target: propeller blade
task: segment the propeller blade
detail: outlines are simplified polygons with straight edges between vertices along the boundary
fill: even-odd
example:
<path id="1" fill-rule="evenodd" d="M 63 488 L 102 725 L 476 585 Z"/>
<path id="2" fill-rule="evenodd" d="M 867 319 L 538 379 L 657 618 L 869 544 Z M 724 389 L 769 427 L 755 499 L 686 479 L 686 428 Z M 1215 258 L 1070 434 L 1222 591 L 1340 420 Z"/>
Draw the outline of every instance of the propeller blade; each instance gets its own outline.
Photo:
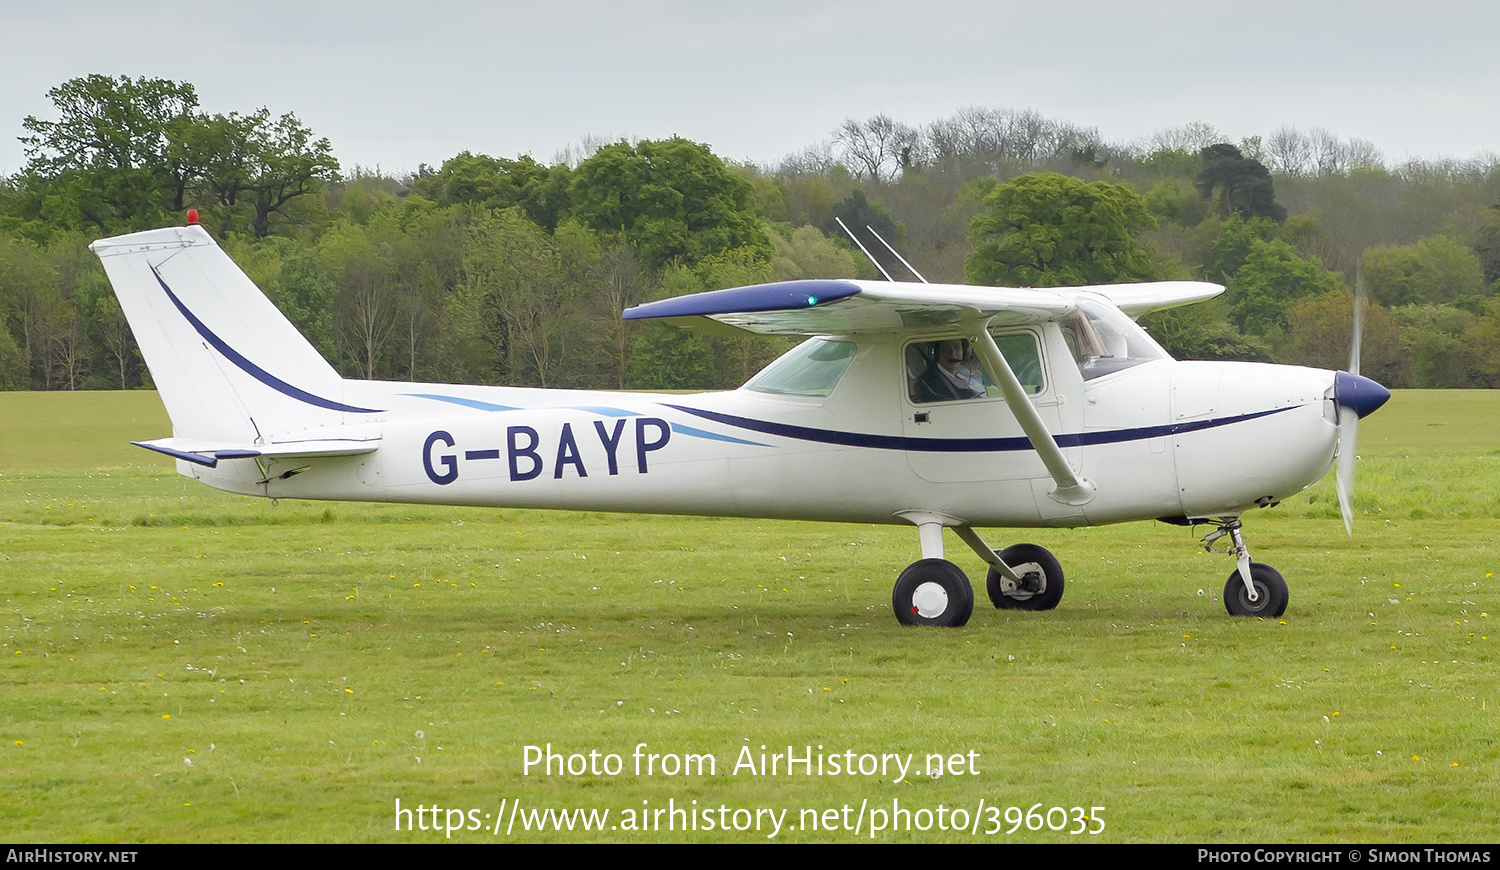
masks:
<path id="1" fill-rule="evenodd" d="M 1359 418 L 1375 411 L 1389 399 L 1389 392 L 1375 382 L 1360 376 L 1362 328 L 1367 296 L 1361 264 L 1356 264 L 1355 292 L 1349 368 L 1347 374 L 1341 373 L 1335 378 L 1335 391 L 1337 407 L 1338 451 L 1336 485 L 1341 514 L 1348 534 L 1352 536 L 1353 502 Z"/>
<path id="2" fill-rule="evenodd" d="M 1352 537 L 1353 499 L 1358 426 L 1360 415 L 1355 409 L 1340 404 L 1337 409 L 1338 443 L 1338 453 L 1336 479 L 1337 492 L 1341 514 L 1346 528 L 1346 533 Z"/>

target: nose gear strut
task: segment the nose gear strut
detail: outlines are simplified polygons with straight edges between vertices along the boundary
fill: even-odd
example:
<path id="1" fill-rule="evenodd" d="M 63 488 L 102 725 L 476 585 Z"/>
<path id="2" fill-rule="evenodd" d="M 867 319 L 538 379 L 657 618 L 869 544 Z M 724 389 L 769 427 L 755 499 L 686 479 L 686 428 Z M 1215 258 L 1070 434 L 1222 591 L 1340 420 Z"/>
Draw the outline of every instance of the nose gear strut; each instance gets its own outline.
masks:
<path id="1" fill-rule="evenodd" d="M 1289 594 L 1284 578 L 1273 568 L 1268 565 L 1252 562 L 1242 535 L 1242 524 L 1237 516 L 1216 518 L 1216 529 L 1205 536 L 1202 542 L 1206 552 L 1233 555 L 1236 560 L 1236 571 L 1230 574 L 1224 590 L 1224 602 L 1229 613 L 1233 615 L 1264 617 L 1280 617 L 1286 610 Z M 1229 546 L 1217 550 L 1213 544 L 1226 535 L 1230 538 Z"/>

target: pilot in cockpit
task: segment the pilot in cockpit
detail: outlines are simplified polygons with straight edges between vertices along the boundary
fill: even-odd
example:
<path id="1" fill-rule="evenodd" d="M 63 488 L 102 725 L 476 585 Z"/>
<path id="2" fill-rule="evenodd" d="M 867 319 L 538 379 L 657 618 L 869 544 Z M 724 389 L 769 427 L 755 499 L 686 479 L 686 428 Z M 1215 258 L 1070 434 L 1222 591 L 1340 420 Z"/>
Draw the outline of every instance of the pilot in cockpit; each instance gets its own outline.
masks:
<path id="1" fill-rule="evenodd" d="M 966 339 L 948 339 L 928 343 L 923 356 L 928 358 L 927 365 L 913 381 L 910 392 L 915 402 L 930 402 L 981 397 L 987 395 L 979 361 Z"/>

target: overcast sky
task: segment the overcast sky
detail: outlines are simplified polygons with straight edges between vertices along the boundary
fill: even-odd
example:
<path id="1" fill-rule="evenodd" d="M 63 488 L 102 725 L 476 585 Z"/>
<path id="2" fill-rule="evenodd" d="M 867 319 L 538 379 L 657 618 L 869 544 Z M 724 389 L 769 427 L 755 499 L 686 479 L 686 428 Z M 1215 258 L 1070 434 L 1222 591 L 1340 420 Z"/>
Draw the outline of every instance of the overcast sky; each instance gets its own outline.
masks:
<path id="1" fill-rule="evenodd" d="M 676 134 L 708 144 L 725 158 L 769 163 L 826 137 L 843 119 L 883 113 L 917 126 L 966 106 L 1029 109 L 1099 131 L 1108 141 L 1126 141 L 1194 121 L 1208 121 L 1236 140 L 1287 124 L 1371 140 L 1391 160 L 1500 152 L 1500 4 L 1492 2 L 1264 2 L 1052 0 L 972 2 L 675 2 L 478 2 L 175 2 L 7 2 L 0 9 L 0 175 L 22 168 L 21 123 L 26 115 L 55 120 L 46 90 L 71 78 L 94 73 L 165 78 L 194 83 L 204 110 L 293 112 L 319 135 L 328 136 L 342 165 L 405 171 L 467 150 L 512 157 L 526 152 L 545 162 L 585 136 L 655 138 Z"/>

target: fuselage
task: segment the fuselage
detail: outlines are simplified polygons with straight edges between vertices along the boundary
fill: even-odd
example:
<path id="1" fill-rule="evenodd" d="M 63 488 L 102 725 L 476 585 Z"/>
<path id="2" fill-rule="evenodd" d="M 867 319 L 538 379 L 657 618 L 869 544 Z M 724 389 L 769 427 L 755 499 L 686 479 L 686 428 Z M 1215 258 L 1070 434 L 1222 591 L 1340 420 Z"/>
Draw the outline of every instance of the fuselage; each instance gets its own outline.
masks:
<path id="1" fill-rule="evenodd" d="M 1050 497 L 1054 482 L 999 394 L 949 401 L 919 401 L 913 383 L 913 343 L 946 334 L 873 334 L 822 339 L 840 370 L 819 381 L 817 363 L 793 377 L 757 378 L 739 390 L 685 395 L 345 381 L 344 402 L 380 411 L 347 420 L 380 444 L 373 452 L 350 456 L 225 461 L 212 468 L 179 461 L 180 471 L 221 489 L 259 496 L 895 523 L 912 510 L 941 514 L 960 524 L 983 527 L 1078 526 L 1152 518 L 1224 516 L 1295 493 L 1324 476 L 1334 459 L 1338 439 L 1332 400 L 1333 372 L 1263 364 L 1147 360 L 1116 371 L 1087 374 L 1059 324 L 1046 323 L 1009 331 L 1002 339 L 1036 349 L 1029 373 L 1031 399 L 1075 472 L 1094 482 L 1096 495 L 1084 504 L 1064 504 Z"/>

